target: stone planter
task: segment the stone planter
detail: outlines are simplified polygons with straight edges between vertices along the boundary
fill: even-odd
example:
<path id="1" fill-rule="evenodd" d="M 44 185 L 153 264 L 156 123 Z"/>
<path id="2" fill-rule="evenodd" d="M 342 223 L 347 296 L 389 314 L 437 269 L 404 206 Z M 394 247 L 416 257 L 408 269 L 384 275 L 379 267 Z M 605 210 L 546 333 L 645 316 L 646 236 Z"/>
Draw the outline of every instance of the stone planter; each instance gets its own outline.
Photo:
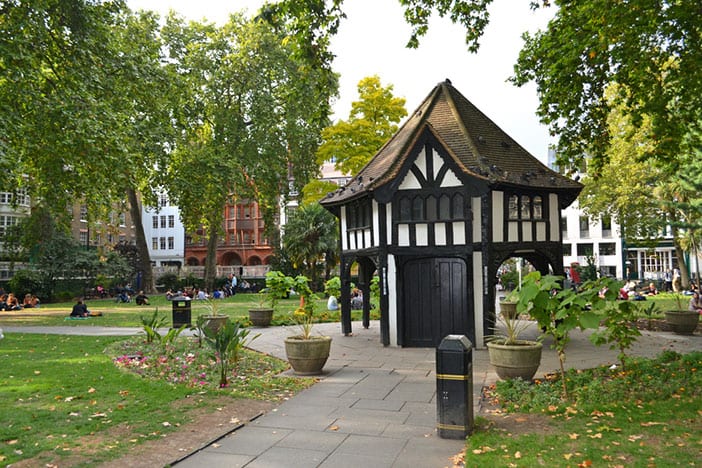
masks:
<path id="1" fill-rule="evenodd" d="M 498 377 L 504 380 L 518 378 L 528 381 L 532 379 L 538 369 L 541 360 L 542 344 L 538 342 L 523 340 L 519 340 L 516 344 L 510 345 L 503 344 L 499 341 L 488 342 L 487 346 L 491 365 L 495 368 Z"/>
<path id="2" fill-rule="evenodd" d="M 259 308 L 255 309 L 249 309 L 249 318 L 253 326 L 258 327 L 268 327 L 271 323 L 273 315 L 273 309 L 267 308 Z"/>
<path id="3" fill-rule="evenodd" d="M 499 303 L 500 307 L 500 311 L 505 318 L 513 320 L 517 318 L 517 303 L 509 301 L 502 301 Z"/>
<path id="4" fill-rule="evenodd" d="M 211 331 L 215 334 L 225 325 L 228 318 L 228 316 L 224 315 L 208 315 L 204 317 L 205 321 L 203 327 Z"/>
<path id="5" fill-rule="evenodd" d="M 332 338 L 329 336 L 313 336 L 308 339 L 304 339 L 299 336 L 292 336 L 285 339 L 285 348 L 287 358 L 295 373 L 301 375 L 315 375 L 320 374 L 329 356 Z"/>
<path id="6" fill-rule="evenodd" d="M 682 310 L 676 310 L 674 311 L 665 311 L 666 322 L 670 324 L 672 331 L 677 334 L 686 335 L 691 335 L 696 329 L 699 323 L 699 315 L 696 311 Z"/>

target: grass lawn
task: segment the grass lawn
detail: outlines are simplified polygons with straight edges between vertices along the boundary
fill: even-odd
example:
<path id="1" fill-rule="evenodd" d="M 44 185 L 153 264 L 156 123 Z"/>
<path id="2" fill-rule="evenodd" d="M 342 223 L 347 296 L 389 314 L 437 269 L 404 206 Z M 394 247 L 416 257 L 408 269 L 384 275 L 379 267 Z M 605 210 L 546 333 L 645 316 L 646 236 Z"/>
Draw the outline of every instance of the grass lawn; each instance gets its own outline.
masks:
<path id="1" fill-rule="evenodd" d="M 93 326 L 126 327 L 142 327 L 140 316 L 150 316 L 156 308 L 168 318 L 167 325 L 171 326 L 172 304 L 163 295 L 150 297 L 150 304 L 146 306 L 137 306 L 134 302 L 119 304 L 112 299 L 90 300 L 86 301 L 89 310 L 102 312 L 102 317 L 91 317 L 85 320 L 66 320 L 74 303 L 70 302 L 51 304 L 44 304 L 38 309 L 27 309 L 17 312 L 0 312 L 0 327 L 15 326 Z M 248 320 L 248 308 L 258 307 L 258 296 L 250 293 L 240 294 L 216 301 L 218 313 L 227 314 L 230 318 L 239 320 L 245 324 Z M 272 325 L 290 325 L 295 323 L 291 315 L 299 303 L 299 299 L 281 300 L 276 309 Z M 339 321 L 340 312 L 327 312 L 325 300 L 319 299 L 317 305 L 316 321 L 320 322 Z M 191 315 L 193 326 L 198 315 L 211 312 L 207 302 L 194 300 L 191 304 Z M 353 310 L 352 314 L 353 320 L 361 320 L 361 311 Z M 378 312 L 372 312 L 371 319 L 379 318 Z"/>
<path id="2" fill-rule="evenodd" d="M 145 345 L 142 337 L 129 338 L 43 335 L 9 333 L 0 342 L 1 369 L 0 380 L 0 466 L 31 458 L 33 466 L 92 466 L 102 461 L 117 458 L 136 445 L 175 430 L 189 420 L 189 411 L 197 408 L 214 412 L 222 403 L 222 398 L 237 399 L 246 398 L 278 401 L 311 384 L 313 380 L 275 376 L 287 368 L 286 362 L 246 350 L 229 387 L 221 390 L 217 387 L 218 375 L 205 348 L 197 348 L 195 340 L 180 338 L 173 347 L 157 344 Z"/>
<path id="3" fill-rule="evenodd" d="M 477 418 L 475 432 L 467 438 L 466 466 L 526 467 L 535 466 L 610 467 L 639 466 L 698 466 L 702 452 L 702 352 L 680 355 L 667 351 L 656 360 L 636 359 L 627 372 L 606 368 L 584 371 L 568 371 L 566 377 L 571 399 L 565 405 L 561 397 L 561 381 L 556 378 L 534 384 L 517 381 L 501 381 L 491 389 L 490 397 L 497 409 L 490 418 Z"/>

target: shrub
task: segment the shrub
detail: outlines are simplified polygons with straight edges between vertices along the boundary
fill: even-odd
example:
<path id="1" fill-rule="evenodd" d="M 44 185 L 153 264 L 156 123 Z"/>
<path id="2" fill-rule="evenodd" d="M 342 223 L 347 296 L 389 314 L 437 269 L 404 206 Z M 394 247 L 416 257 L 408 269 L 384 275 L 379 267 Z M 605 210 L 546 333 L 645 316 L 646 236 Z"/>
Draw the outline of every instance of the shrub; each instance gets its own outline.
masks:
<path id="1" fill-rule="evenodd" d="M 173 273 L 166 273 L 162 275 L 157 279 L 157 284 L 163 286 L 167 290 L 169 289 L 173 291 L 176 291 L 180 289 L 180 282 L 177 275 Z"/>

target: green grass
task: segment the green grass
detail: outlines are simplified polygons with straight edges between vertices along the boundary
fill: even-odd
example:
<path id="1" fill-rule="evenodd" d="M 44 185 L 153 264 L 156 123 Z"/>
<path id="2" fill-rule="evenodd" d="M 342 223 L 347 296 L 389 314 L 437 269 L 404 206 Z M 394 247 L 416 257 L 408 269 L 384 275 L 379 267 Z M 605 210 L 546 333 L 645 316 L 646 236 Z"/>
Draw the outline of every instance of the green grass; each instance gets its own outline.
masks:
<path id="1" fill-rule="evenodd" d="M 500 382 L 492 389 L 491 398 L 508 413 L 520 412 L 509 416 L 514 426 L 500 429 L 494 421 L 483 418 L 477 419 L 475 432 L 467 439 L 466 466 L 697 466 L 702 448 L 702 353 L 698 352 L 682 355 L 667 351 L 655 360 L 635 359 L 627 373 L 605 367 L 586 371 L 568 370 L 566 377 L 572 401 L 564 403 L 560 398 L 561 383 L 553 378 L 533 384 L 518 381 Z M 544 428 L 531 430 L 518 424 L 530 424 Z"/>
<path id="2" fill-rule="evenodd" d="M 150 297 L 150 304 L 146 306 L 138 306 L 134 303 L 118 304 L 112 299 L 86 300 L 89 310 L 103 312 L 102 317 L 91 317 L 86 320 L 66 320 L 74 303 L 70 302 L 51 304 L 42 304 L 40 309 L 25 309 L 20 316 L 13 316 L 0 312 L 0 327 L 15 326 L 97 326 L 120 327 L 142 327 L 140 317 L 150 315 L 156 308 L 168 317 L 168 327 L 171 323 L 172 303 L 161 295 Z M 246 324 L 248 320 L 248 309 L 259 305 L 255 294 L 240 294 L 216 301 L 218 312 Z M 295 323 L 291 315 L 299 304 L 299 299 L 281 300 L 275 311 L 272 325 L 290 325 Z M 332 322 L 339 321 L 340 312 L 327 312 L 325 300 L 319 299 L 317 303 L 317 311 L 315 318 L 317 322 Z M 208 302 L 193 300 L 191 304 L 191 316 L 193 325 L 197 316 L 209 312 Z M 353 320 L 360 320 L 362 311 L 352 311 Z M 371 319 L 377 319 L 379 315 L 376 308 L 371 314 Z"/>
<path id="3" fill-rule="evenodd" d="M 146 440 L 156 438 L 188 421 L 188 411 L 195 408 L 215 409 L 215 398 L 253 398 L 277 401 L 309 385 L 312 380 L 274 377 L 288 367 L 285 362 L 253 352 L 245 352 L 229 388 L 217 389 L 218 375 L 204 348 L 199 350 L 193 340 L 180 339 L 175 347 L 165 348 L 158 344 L 148 346 L 139 338 L 64 336 L 7 333 L 0 345 L 2 368 L 0 375 L 0 449 L 0 466 L 31 458 L 37 467 L 51 462 L 62 466 L 61 459 L 74 454 L 89 454 L 87 460 L 91 465 L 120 456 L 132 446 Z M 148 371 L 132 366 L 123 366 L 126 354 L 145 356 L 149 362 Z M 129 438 L 124 437 L 124 427 L 128 427 Z"/>

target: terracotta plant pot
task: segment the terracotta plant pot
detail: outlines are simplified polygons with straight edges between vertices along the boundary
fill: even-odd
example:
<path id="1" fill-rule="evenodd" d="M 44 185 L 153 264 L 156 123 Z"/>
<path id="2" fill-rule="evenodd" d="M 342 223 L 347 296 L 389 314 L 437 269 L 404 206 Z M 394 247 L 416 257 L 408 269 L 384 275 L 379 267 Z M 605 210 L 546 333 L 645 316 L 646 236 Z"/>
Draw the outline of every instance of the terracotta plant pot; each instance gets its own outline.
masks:
<path id="1" fill-rule="evenodd" d="M 259 308 L 255 309 L 249 309 L 249 318 L 253 326 L 258 327 L 268 327 L 271 323 L 273 315 L 273 309 L 268 308 Z"/>
<path id="2" fill-rule="evenodd" d="M 683 310 L 676 310 L 672 311 L 665 311 L 666 322 L 669 323 L 674 333 L 684 335 L 690 335 L 694 333 L 699 323 L 699 313 L 695 311 Z"/>
<path id="3" fill-rule="evenodd" d="M 287 358 L 295 373 L 301 375 L 315 375 L 320 374 L 329 356 L 332 338 L 329 336 L 313 336 L 308 339 L 304 339 L 299 336 L 292 336 L 285 339 L 285 348 Z"/>
<path id="4" fill-rule="evenodd" d="M 538 369 L 541 359 L 542 343 L 533 341 L 519 340 L 516 344 L 510 345 L 501 344 L 499 341 L 488 342 L 487 345 L 490 362 L 494 367 L 499 378 L 504 380 L 518 378 L 528 381 L 532 379 Z"/>

